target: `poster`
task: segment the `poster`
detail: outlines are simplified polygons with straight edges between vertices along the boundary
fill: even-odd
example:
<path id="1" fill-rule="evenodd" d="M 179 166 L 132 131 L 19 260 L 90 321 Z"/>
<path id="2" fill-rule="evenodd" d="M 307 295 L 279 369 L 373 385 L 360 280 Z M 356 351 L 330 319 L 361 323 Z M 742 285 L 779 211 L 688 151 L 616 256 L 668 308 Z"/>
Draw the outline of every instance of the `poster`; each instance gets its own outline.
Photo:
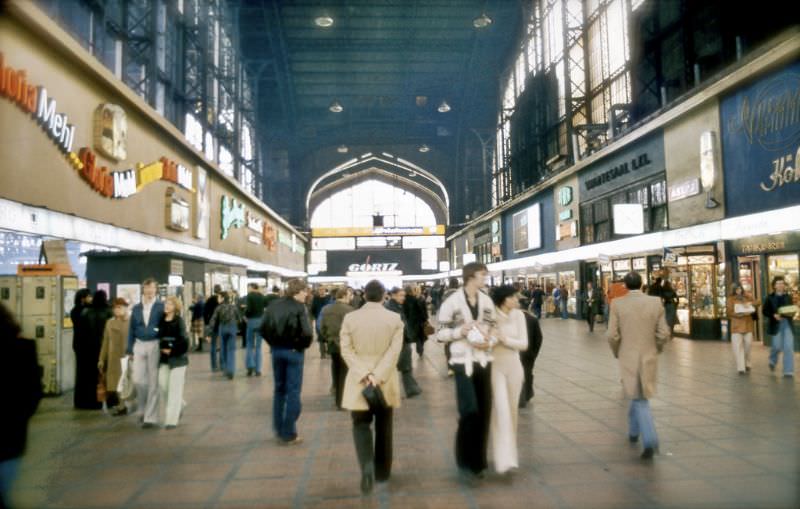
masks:
<path id="1" fill-rule="evenodd" d="M 513 215 L 513 248 L 515 253 L 535 249 L 541 248 L 542 244 L 541 233 L 540 204 L 538 203 L 524 210 Z"/>
<path id="2" fill-rule="evenodd" d="M 116 297 L 125 299 L 128 303 L 129 307 L 139 303 L 141 299 L 141 288 L 139 284 L 119 284 L 116 288 Z"/>
<path id="3" fill-rule="evenodd" d="M 110 283 L 106 282 L 100 282 L 102 283 L 97 283 L 96 288 L 97 291 L 104 291 L 107 297 L 110 299 L 111 295 L 111 287 Z"/>

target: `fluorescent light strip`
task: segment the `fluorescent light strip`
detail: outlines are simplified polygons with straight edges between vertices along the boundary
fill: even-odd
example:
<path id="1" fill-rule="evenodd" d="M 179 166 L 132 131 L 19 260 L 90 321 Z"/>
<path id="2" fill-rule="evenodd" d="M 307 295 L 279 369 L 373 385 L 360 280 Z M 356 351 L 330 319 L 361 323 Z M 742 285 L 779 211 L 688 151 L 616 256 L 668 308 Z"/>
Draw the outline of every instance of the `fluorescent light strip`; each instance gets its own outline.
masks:
<path id="1" fill-rule="evenodd" d="M 288 277 L 304 277 L 307 273 L 257 261 L 172 240 L 166 239 L 63 213 L 26 205 L 16 202 L 0 198 L 0 229 L 2 229 L 101 245 L 114 248 L 137 251 L 155 251 L 172 252 L 206 259 L 213 262 L 224 263 L 246 267 L 250 270 L 264 272 L 272 272 Z"/>

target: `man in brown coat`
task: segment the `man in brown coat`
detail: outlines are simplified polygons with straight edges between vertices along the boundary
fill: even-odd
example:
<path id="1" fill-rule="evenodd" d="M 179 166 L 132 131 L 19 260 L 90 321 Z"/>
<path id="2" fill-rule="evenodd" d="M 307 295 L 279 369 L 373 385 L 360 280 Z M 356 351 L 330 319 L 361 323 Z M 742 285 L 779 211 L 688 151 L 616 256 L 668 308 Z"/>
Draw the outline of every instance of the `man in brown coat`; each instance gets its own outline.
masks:
<path id="1" fill-rule="evenodd" d="M 658 440 L 648 400 L 656 394 L 657 366 L 657 357 L 670 337 L 670 330 L 665 321 L 664 309 L 659 298 L 647 296 L 640 291 L 642 283 L 640 274 L 632 271 L 625 276 L 624 281 L 629 293 L 614 300 L 611 306 L 608 333 L 608 340 L 615 357 L 619 359 L 620 371 L 625 395 L 632 400 L 629 412 L 629 437 L 631 442 L 636 443 L 641 432 L 644 449 L 642 458 L 651 459 L 658 446 Z"/>
<path id="2" fill-rule="evenodd" d="M 399 407 L 401 398 L 399 374 L 396 366 L 403 344 L 404 325 L 399 315 L 383 308 L 382 301 L 386 290 L 380 282 L 372 280 L 365 287 L 366 302 L 362 308 L 345 315 L 340 332 L 340 343 L 341 355 L 348 367 L 342 403 L 342 407 L 351 411 L 355 446 L 362 473 L 361 486 L 362 493 L 372 492 L 374 480 L 385 481 L 390 477 L 392 457 L 392 423 L 393 409 Z M 367 385 L 377 386 L 383 392 L 387 408 L 370 408 L 362 392 Z M 375 438 L 374 443 L 371 427 L 373 417 L 375 421 Z"/>

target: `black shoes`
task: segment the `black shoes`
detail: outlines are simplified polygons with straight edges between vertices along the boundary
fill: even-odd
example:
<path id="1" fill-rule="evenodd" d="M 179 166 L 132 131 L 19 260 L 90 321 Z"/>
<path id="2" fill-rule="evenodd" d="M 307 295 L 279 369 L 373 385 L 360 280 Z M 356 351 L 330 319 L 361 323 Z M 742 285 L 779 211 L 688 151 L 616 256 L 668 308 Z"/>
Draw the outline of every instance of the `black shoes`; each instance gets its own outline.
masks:
<path id="1" fill-rule="evenodd" d="M 232 380 L 234 377 L 235 376 L 231 373 L 227 373 L 226 376 L 228 380 Z"/>
<path id="2" fill-rule="evenodd" d="M 373 491 L 374 483 L 374 477 L 372 472 L 363 472 L 362 475 L 360 489 L 361 487 L 361 493 L 365 495 L 369 494 Z"/>
<path id="3" fill-rule="evenodd" d="M 639 437 L 637 436 L 630 436 L 629 434 L 629 442 L 633 444 L 638 442 Z"/>
<path id="4" fill-rule="evenodd" d="M 152 423 L 145 422 L 141 424 L 142 429 L 151 429 L 156 427 L 156 425 Z"/>
<path id="5" fill-rule="evenodd" d="M 642 459 L 652 459 L 656 450 L 652 447 L 648 447 L 646 448 L 645 448 L 641 456 Z"/>
<path id="6" fill-rule="evenodd" d="M 249 368 L 247 370 L 247 375 L 245 376 L 249 377 L 253 375 L 254 371 L 253 369 Z"/>
<path id="7" fill-rule="evenodd" d="M 256 371 L 255 374 L 256 377 L 261 377 L 262 375 L 262 373 L 258 371 Z"/>

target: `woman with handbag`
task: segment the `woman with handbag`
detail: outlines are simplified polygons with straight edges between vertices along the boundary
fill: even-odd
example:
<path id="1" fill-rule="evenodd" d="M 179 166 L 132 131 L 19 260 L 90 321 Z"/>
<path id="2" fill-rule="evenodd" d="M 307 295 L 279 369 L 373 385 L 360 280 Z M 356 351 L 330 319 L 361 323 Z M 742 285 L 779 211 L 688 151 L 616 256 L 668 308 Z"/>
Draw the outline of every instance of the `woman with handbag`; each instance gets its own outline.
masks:
<path id="1" fill-rule="evenodd" d="M 129 330 L 128 305 L 126 299 L 116 298 L 113 302 L 113 318 L 106 322 L 98 365 L 98 369 L 105 379 L 106 397 L 107 404 L 113 416 L 121 416 L 127 414 L 127 408 L 118 396 L 117 389 L 121 376 L 121 360 L 126 358 L 126 349 Z"/>
<path id="2" fill-rule="evenodd" d="M 495 470 L 501 474 L 516 470 L 518 466 L 517 431 L 518 407 L 524 379 L 524 374 L 519 352 L 528 349 L 528 336 L 526 320 L 521 310 L 517 290 L 509 284 L 494 288 L 492 299 L 496 307 L 496 325 L 492 332 L 498 342 L 492 351 L 494 361 L 491 373 L 492 395 L 492 406 L 490 426 L 490 439 Z"/>
<path id="3" fill-rule="evenodd" d="M 363 307 L 344 316 L 340 332 L 340 343 L 341 355 L 348 367 L 341 407 L 351 411 L 355 447 L 362 474 L 361 490 L 364 495 L 371 492 L 375 481 L 386 481 L 390 478 L 392 458 L 392 427 L 393 409 L 400 407 L 400 377 L 396 366 L 403 346 L 404 325 L 399 315 L 384 308 L 382 302 L 386 291 L 379 281 L 372 280 L 365 287 L 366 302 Z M 374 440 L 371 426 L 375 419 L 375 435 Z"/>
<path id="4" fill-rule="evenodd" d="M 177 426 L 183 406 L 183 393 L 186 370 L 188 363 L 188 337 L 185 323 L 181 316 L 181 303 L 176 296 L 168 296 L 165 302 L 164 309 L 164 315 L 159 324 L 158 335 L 160 343 L 159 347 L 161 352 L 158 377 L 161 402 L 165 402 L 165 413 L 164 424 L 166 429 L 173 429 Z"/>

